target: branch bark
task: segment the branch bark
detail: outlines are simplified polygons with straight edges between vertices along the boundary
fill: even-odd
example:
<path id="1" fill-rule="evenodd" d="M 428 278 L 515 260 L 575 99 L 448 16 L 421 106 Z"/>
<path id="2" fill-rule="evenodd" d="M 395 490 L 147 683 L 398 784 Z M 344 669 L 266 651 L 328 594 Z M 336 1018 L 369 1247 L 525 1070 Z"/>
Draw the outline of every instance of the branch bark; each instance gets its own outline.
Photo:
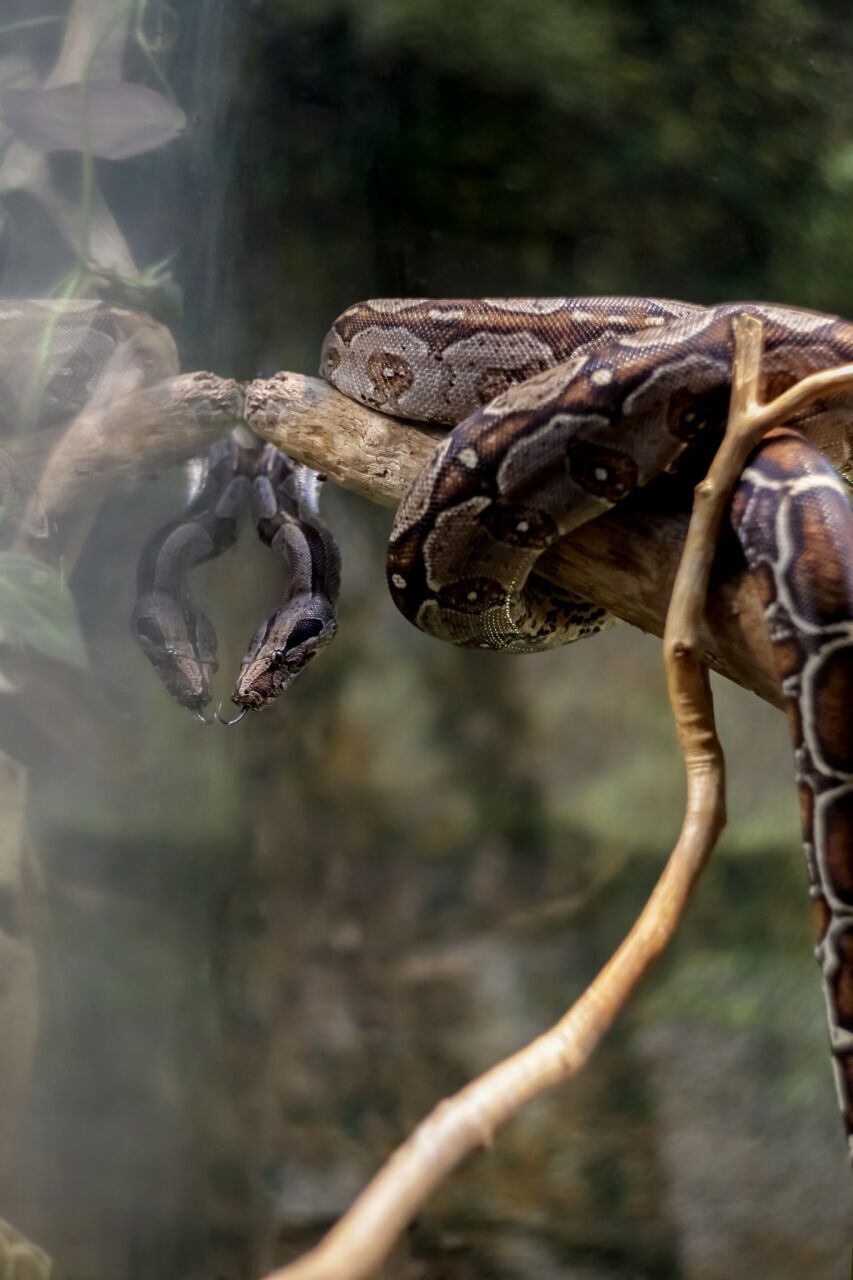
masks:
<path id="1" fill-rule="evenodd" d="M 254 381 L 246 387 L 245 416 L 249 426 L 297 459 L 327 473 L 336 483 L 376 502 L 395 506 L 435 447 L 436 433 L 421 426 L 400 422 L 350 401 L 321 380 L 282 372 L 271 379 Z M 545 555 L 538 571 L 550 580 L 591 599 L 643 630 L 662 637 L 670 595 L 689 520 L 689 508 L 660 512 L 661 491 L 653 487 L 572 533 Z M 702 658 L 710 667 L 780 708 L 782 701 L 760 605 L 733 539 L 716 558 L 708 610 L 699 632 Z"/>
<path id="2" fill-rule="evenodd" d="M 240 421 L 297 459 L 319 470 L 341 486 L 382 505 L 394 506 L 432 453 L 441 432 L 376 413 L 344 397 L 320 379 L 286 372 L 244 385 L 206 372 L 174 377 L 82 414 L 52 455 L 39 488 L 38 502 L 58 525 L 66 513 L 102 497 L 109 489 L 128 486 L 204 451 L 213 440 Z M 661 509 L 661 490 L 654 485 L 566 537 L 545 555 L 539 571 L 547 578 L 593 600 L 644 631 L 663 636 L 668 601 L 689 519 L 689 509 Z M 776 706 L 783 705 L 759 603 L 734 539 L 725 542 L 715 560 L 709 605 L 699 633 L 700 654 L 707 665 Z"/>
<path id="3" fill-rule="evenodd" d="M 34 499 L 33 510 L 45 513 L 51 523 L 61 528 L 68 515 L 95 504 L 116 489 L 125 489 L 204 452 L 214 440 L 242 421 L 243 391 L 238 382 L 201 372 L 172 377 L 84 410 L 67 428 L 45 462 Z"/>

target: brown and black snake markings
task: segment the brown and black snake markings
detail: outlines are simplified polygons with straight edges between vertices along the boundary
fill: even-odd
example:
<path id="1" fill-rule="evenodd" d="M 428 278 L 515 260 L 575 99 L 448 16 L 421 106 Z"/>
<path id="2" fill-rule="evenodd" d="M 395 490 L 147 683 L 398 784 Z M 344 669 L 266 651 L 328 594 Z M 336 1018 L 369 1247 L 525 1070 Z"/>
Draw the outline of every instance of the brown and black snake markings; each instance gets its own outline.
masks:
<path id="1" fill-rule="evenodd" d="M 734 316 L 747 311 L 761 318 L 764 333 L 763 394 L 773 396 L 811 372 L 853 361 L 853 324 L 817 312 L 759 304 L 731 304 L 708 308 L 650 298 L 376 300 L 351 307 L 336 321 L 325 342 L 321 372 L 342 392 L 383 412 L 455 426 L 402 500 L 391 535 L 387 573 L 391 594 L 404 615 L 424 630 L 453 643 L 523 653 L 552 647 L 594 632 L 610 620 L 593 604 L 556 591 L 535 573 L 538 558 L 556 539 L 677 464 L 682 453 L 719 436 L 725 421 L 731 384 Z M 839 1095 L 853 1157 L 853 521 L 844 481 L 827 461 L 848 474 L 853 452 L 853 393 L 844 393 L 809 408 L 757 450 L 737 492 L 731 519 L 762 599 L 792 729 L 811 891 L 819 916 L 819 947 Z"/>
<path id="2" fill-rule="evenodd" d="M 733 506 L 732 520 L 759 591 L 786 700 L 795 753 L 796 773 L 811 897 L 815 908 L 818 937 L 817 956 L 823 976 L 838 1093 L 848 1135 L 853 1134 L 853 713 L 853 566 L 850 505 L 836 475 L 820 454 L 793 431 L 776 431 L 744 472 Z"/>
<path id="3" fill-rule="evenodd" d="M 324 343 L 321 372 L 339 391 L 383 413 L 453 426 L 403 498 L 393 526 L 387 564 L 390 593 L 405 616 L 422 629 L 452 643 L 519 653 L 538 652 L 594 633 L 614 620 L 595 604 L 558 589 L 536 574 L 538 558 L 559 538 L 689 457 L 713 448 L 726 420 L 732 375 L 734 317 L 746 312 L 763 323 L 763 396 L 774 396 L 811 372 L 853 362 L 853 323 L 803 309 L 744 303 L 709 307 L 645 298 L 579 297 L 544 299 L 423 300 L 385 299 L 356 304 L 337 318 Z M 853 1157 L 853 517 L 845 484 L 853 456 L 853 392 L 843 392 L 803 410 L 756 451 L 737 492 L 731 519 L 762 600 L 791 724 L 811 888 L 819 919 L 819 947 L 838 1088 Z M 333 635 L 338 555 L 316 511 L 316 486 L 293 463 L 265 451 L 253 482 L 259 533 L 291 566 L 292 584 L 282 609 L 259 630 L 243 665 L 233 698 L 242 712 L 266 705 Z M 197 674 L 194 683 L 148 653 L 177 696 L 198 710 L 214 665 L 207 632 L 184 600 L 185 569 L 227 541 L 197 507 L 191 553 L 183 551 L 174 531 L 151 548 L 141 584 L 155 600 L 159 566 L 167 585 L 167 606 L 156 613 L 162 624 L 174 618 Z M 232 519 L 225 476 L 213 490 L 219 519 Z"/>
<path id="4" fill-rule="evenodd" d="M 286 601 L 258 630 L 242 662 L 231 701 L 241 708 L 240 714 L 263 707 L 287 688 L 312 659 L 334 638 L 337 626 L 335 608 L 340 586 L 340 555 L 335 541 L 317 513 L 321 479 L 313 470 L 293 462 L 271 444 L 264 447 L 258 459 L 253 480 L 253 509 L 259 537 L 289 564 L 289 582 Z"/>

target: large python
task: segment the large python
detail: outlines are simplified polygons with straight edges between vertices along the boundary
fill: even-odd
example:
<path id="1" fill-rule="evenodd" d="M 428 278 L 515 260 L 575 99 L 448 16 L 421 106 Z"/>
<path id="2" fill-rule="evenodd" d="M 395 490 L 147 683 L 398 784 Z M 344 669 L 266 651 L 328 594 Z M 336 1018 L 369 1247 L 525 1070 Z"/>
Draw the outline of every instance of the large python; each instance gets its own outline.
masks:
<path id="1" fill-rule="evenodd" d="M 760 304 L 727 304 L 709 308 L 653 298 L 374 300 L 352 306 L 336 320 L 324 343 L 320 371 L 340 392 L 370 407 L 401 417 L 453 426 L 400 504 L 391 535 L 387 568 L 390 591 L 400 610 L 420 628 L 456 644 L 527 654 L 588 636 L 613 621 L 604 610 L 537 576 L 537 560 L 556 540 L 666 471 L 696 475 L 696 458 L 709 458 L 723 430 L 731 387 L 734 318 L 747 311 L 763 321 L 762 394 L 768 399 L 814 371 L 853 362 L 853 323 L 811 311 Z M 733 503 L 732 522 L 761 596 L 791 724 L 811 890 L 819 918 L 819 946 L 837 1085 L 853 1159 L 853 518 L 844 481 L 853 455 L 853 391 L 815 402 L 756 451 Z M 258 531 L 291 565 L 292 580 L 283 609 L 259 630 L 245 658 L 233 697 L 242 712 L 266 706 L 333 636 L 338 554 L 317 512 L 314 475 L 267 446 L 254 481 Z M 153 582 L 159 562 L 172 585 L 171 618 L 188 632 L 196 616 L 184 606 L 183 573 L 169 562 L 176 529 L 148 549 L 148 576 Z M 231 482 L 223 470 L 209 500 L 221 504 Z M 228 533 L 195 540 L 198 547 L 225 546 Z M 190 524 L 205 524 L 204 499 L 188 512 Z M 204 668 L 202 649 L 195 639 L 196 668 Z M 206 693 L 210 661 L 200 677 Z"/>
<path id="2" fill-rule="evenodd" d="M 454 426 L 400 503 L 391 536 L 387 568 L 390 591 L 401 612 L 419 627 L 451 643 L 523 653 L 554 647 L 592 633 L 610 621 L 602 609 L 557 588 L 536 574 L 538 557 L 561 536 L 630 494 L 664 470 L 675 471 L 699 450 L 712 450 L 725 422 L 731 385 L 734 317 L 746 311 L 761 318 L 764 335 L 762 394 L 769 399 L 813 371 L 853 362 L 853 323 L 811 311 L 760 304 L 729 304 L 708 308 L 650 298 L 584 298 L 464 300 L 375 300 L 355 305 L 338 317 L 324 343 L 321 372 L 341 392 L 384 413 Z M 818 915 L 819 947 L 838 1092 L 853 1159 L 853 517 L 841 472 L 849 473 L 853 440 L 853 392 L 814 403 L 756 451 L 736 494 L 731 519 L 761 596 L 792 729 L 811 893 Z"/>

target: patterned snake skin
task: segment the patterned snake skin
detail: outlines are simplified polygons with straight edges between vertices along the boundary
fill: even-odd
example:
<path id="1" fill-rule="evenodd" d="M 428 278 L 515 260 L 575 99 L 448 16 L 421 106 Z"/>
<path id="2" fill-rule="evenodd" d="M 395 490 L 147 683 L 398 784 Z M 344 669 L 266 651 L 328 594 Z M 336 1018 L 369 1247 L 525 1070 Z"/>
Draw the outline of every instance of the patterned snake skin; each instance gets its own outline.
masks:
<path id="1" fill-rule="evenodd" d="M 832 467 L 794 431 L 775 431 L 744 473 L 733 504 L 732 521 L 759 591 L 787 706 L 793 742 L 810 891 L 815 909 L 819 941 L 816 954 L 823 975 L 836 1080 L 849 1143 L 853 1132 L 853 713 L 853 522 L 848 499 Z"/>
<path id="2" fill-rule="evenodd" d="M 311 469 L 293 461 L 270 444 L 258 449 L 252 437 L 239 428 L 212 445 L 205 459 L 198 459 L 198 482 L 184 511 L 150 537 L 141 554 L 137 574 L 137 598 L 130 621 L 131 632 L 170 694 L 202 720 L 211 696 L 211 682 L 218 668 L 216 635 L 212 624 L 194 602 L 189 581 L 190 571 L 199 564 L 219 556 L 236 542 L 241 511 L 250 498 L 258 535 L 288 565 L 289 579 L 284 601 L 256 632 L 242 661 L 231 699 L 243 714 L 269 705 L 333 639 L 337 628 L 335 609 L 340 583 L 339 551 L 318 510 L 321 477 Z"/>
<path id="3" fill-rule="evenodd" d="M 137 568 L 137 596 L 130 622 L 131 632 L 170 694 L 184 706 L 201 716 L 210 698 L 211 681 L 218 667 L 216 634 L 207 616 L 195 605 L 188 582 L 190 569 L 225 552 L 237 540 L 239 515 L 249 496 L 256 459 L 255 450 L 244 447 L 235 432 L 211 446 L 199 481 L 184 512 L 157 531 L 144 546 Z"/>
<path id="4" fill-rule="evenodd" d="M 658 476 L 714 445 L 725 423 L 731 384 L 734 317 L 747 311 L 764 323 L 763 396 L 775 396 L 811 372 L 853 362 L 853 324 L 816 312 L 759 304 L 729 304 L 708 308 L 649 298 L 584 298 L 452 300 L 374 300 L 352 306 L 337 319 L 324 343 L 321 372 L 342 393 L 391 415 L 454 425 L 397 509 L 388 556 L 389 590 L 402 613 L 419 627 L 451 643 L 523 653 L 547 649 L 593 633 L 611 621 L 603 610 L 536 576 L 536 561 L 559 538 Z M 838 1089 L 853 1159 L 853 541 L 853 517 L 840 471 L 849 474 L 853 444 L 853 391 L 811 404 L 757 450 L 738 490 L 731 518 L 762 600 L 791 723 L 812 896 L 819 912 L 819 946 Z"/>

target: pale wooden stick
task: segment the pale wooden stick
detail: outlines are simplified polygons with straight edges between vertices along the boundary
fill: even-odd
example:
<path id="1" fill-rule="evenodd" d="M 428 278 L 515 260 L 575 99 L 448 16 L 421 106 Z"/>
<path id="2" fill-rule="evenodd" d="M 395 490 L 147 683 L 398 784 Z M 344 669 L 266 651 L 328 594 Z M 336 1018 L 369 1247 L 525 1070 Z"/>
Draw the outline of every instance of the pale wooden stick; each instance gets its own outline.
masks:
<path id="1" fill-rule="evenodd" d="M 688 899 L 725 823 L 723 754 L 716 734 L 707 670 L 700 659 L 699 625 L 721 520 L 751 448 L 769 426 L 817 392 L 815 378 L 825 387 L 826 375 L 814 375 L 765 407 L 757 403 L 762 331 L 760 320 L 745 316 L 735 321 L 736 354 L 730 415 L 726 436 L 704 482 L 698 487 L 693 516 L 673 592 L 664 645 L 669 692 L 686 766 L 687 802 L 680 836 L 658 883 L 631 932 L 608 963 L 562 1019 L 544 1035 L 440 1104 L 414 1131 L 320 1244 L 297 1261 L 268 1275 L 267 1280 L 365 1280 L 381 1263 L 419 1207 L 468 1152 L 491 1143 L 495 1129 L 529 1100 L 573 1076 L 587 1060 L 647 970 L 671 939 Z M 844 375 L 853 382 L 853 366 Z"/>

